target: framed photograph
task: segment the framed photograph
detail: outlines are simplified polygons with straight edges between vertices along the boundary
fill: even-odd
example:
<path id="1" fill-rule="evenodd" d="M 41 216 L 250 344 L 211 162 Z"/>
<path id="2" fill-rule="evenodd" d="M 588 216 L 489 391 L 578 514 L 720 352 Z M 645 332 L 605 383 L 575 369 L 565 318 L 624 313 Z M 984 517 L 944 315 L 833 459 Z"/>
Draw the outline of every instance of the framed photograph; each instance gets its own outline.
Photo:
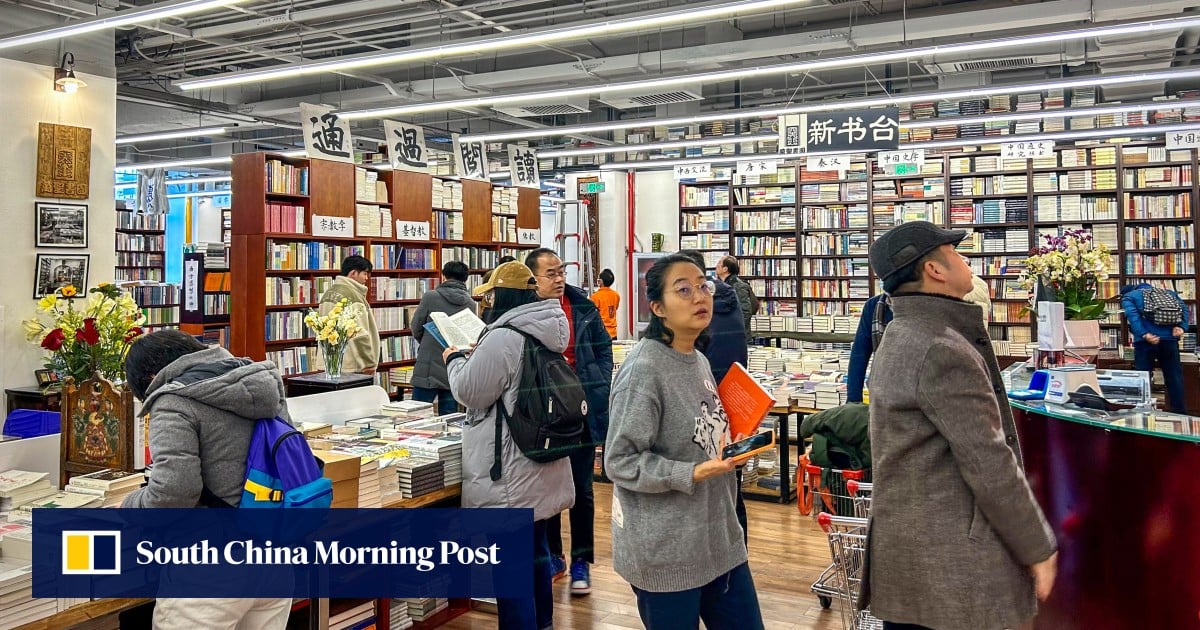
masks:
<path id="1" fill-rule="evenodd" d="M 71 285 L 76 287 L 80 296 L 84 295 L 87 290 L 87 281 L 90 256 L 86 254 L 56 254 L 38 253 L 36 258 L 34 299 L 39 299 L 54 292 L 59 288 Z"/>
<path id="2" fill-rule="evenodd" d="M 53 370 L 47 369 L 39 369 L 34 371 L 38 386 L 44 388 L 58 383 L 59 381 L 58 375 Z"/>
<path id="3" fill-rule="evenodd" d="M 79 204 L 35 202 L 36 224 L 36 247 L 83 248 L 88 247 L 88 206 Z"/>

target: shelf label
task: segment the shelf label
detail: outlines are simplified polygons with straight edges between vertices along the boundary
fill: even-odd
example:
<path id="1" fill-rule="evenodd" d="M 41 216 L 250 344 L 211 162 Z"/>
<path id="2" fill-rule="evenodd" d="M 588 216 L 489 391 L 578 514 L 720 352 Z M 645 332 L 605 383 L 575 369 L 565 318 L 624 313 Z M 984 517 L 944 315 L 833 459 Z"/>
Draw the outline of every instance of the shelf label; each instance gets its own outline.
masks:
<path id="1" fill-rule="evenodd" d="M 350 217 L 323 216 L 314 214 L 312 218 L 312 232 L 314 236 L 323 237 L 332 237 L 353 238 L 355 233 L 354 228 L 354 219 Z"/>
<path id="2" fill-rule="evenodd" d="M 737 175 L 749 175 L 776 174 L 779 164 L 779 160 L 751 160 L 738 162 L 737 161 L 736 170 Z"/>
<path id="3" fill-rule="evenodd" d="M 397 220 L 395 231 L 396 238 L 400 240 L 429 240 L 430 236 L 430 228 L 428 222 L 405 221 Z"/>
<path id="4" fill-rule="evenodd" d="M 535 150 L 514 145 L 508 145 L 508 152 L 510 175 L 510 179 L 513 186 L 540 189 L 539 168 Z"/>
<path id="5" fill-rule="evenodd" d="M 806 170 L 813 171 L 830 172 L 835 171 L 840 173 L 844 173 L 850 168 L 851 160 L 851 155 L 826 155 L 822 156 L 810 156 L 806 158 Z"/>
<path id="6" fill-rule="evenodd" d="M 429 172 L 428 153 L 423 130 L 420 126 L 389 120 L 384 120 L 384 128 L 389 160 L 393 169 L 412 172 L 425 173 Z"/>
<path id="7" fill-rule="evenodd" d="M 306 157 L 317 158 L 350 163 L 354 162 L 353 150 L 354 146 L 348 121 L 339 117 L 331 107 L 300 102 L 300 114 L 305 145 Z"/>
<path id="8" fill-rule="evenodd" d="M 786 114 L 778 117 L 778 152 L 782 154 L 790 154 L 795 155 L 803 153 L 806 149 L 807 139 L 806 129 L 807 125 L 807 114 Z"/>
<path id="9" fill-rule="evenodd" d="M 1200 148 L 1200 127 L 1194 130 L 1175 132 L 1166 134 L 1166 147 L 1168 150 L 1175 149 L 1181 149 Z"/>
<path id="10" fill-rule="evenodd" d="M 539 245 L 541 241 L 540 229 L 531 229 L 519 228 L 517 231 L 518 244 L 527 245 Z"/>
<path id="11" fill-rule="evenodd" d="M 199 292 L 199 260 L 184 260 L 184 295 L 185 297 L 183 310 L 189 312 L 195 312 L 199 310 L 198 298 Z"/>
<path id="12" fill-rule="evenodd" d="M 700 180 L 707 179 L 712 177 L 711 163 L 703 163 L 701 164 L 677 164 L 674 168 L 675 180 L 691 179 Z"/>
<path id="13" fill-rule="evenodd" d="M 925 162 L 925 149 L 908 149 L 910 150 L 886 151 L 881 151 L 878 155 L 877 160 L 880 167 L 895 167 L 903 165 L 910 165 L 923 166 Z"/>
<path id="14" fill-rule="evenodd" d="M 1055 145 L 1053 141 L 1024 141 L 1022 142 L 1007 142 L 1001 144 L 1001 159 L 1032 159 L 1052 156 Z"/>

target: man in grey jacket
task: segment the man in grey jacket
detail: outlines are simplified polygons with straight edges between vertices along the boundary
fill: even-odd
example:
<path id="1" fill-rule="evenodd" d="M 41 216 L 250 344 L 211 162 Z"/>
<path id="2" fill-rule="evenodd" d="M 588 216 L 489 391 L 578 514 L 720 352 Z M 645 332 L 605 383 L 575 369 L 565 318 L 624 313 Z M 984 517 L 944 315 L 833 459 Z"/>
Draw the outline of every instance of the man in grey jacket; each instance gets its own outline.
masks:
<path id="1" fill-rule="evenodd" d="M 452 315 L 472 307 L 474 303 L 465 283 L 469 270 L 466 264 L 459 261 L 451 261 L 444 265 L 442 271 L 442 282 L 435 290 L 424 294 L 410 324 L 412 336 L 420 344 L 412 376 L 413 400 L 428 402 L 438 401 L 437 412 L 441 415 L 457 412 L 458 404 L 451 392 L 442 355 L 444 349 L 433 336 L 426 333 L 425 326 L 430 320 L 431 313 L 442 313 Z"/>
<path id="2" fill-rule="evenodd" d="M 910 222 L 890 230 L 870 247 L 870 264 L 891 297 L 893 316 L 876 353 L 871 385 L 870 425 L 875 489 L 861 604 L 885 621 L 884 628 L 987 629 L 1019 628 L 1036 614 L 1037 600 L 1048 598 L 1056 573 L 1056 539 L 1024 477 L 1018 438 L 1001 376 L 979 306 L 962 300 L 972 289 L 972 272 L 954 247 L 966 233 L 942 229 L 927 222 Z"/>
<path id="3" fill-rule="evenodd" d="M 288 419 L 282 378 L 273 363 L 236 358 L 221 347 L 207 348 L 189 335 L 174 329 L 149 334 L 132 343 L 126 359 L 126 380 L 135 396 L 143 402 L 142 413 L 149 415 L 149 447 L 154 460 L 148 484 L 125 498 L 122 508 L 191 508 L 218 504 L 215 498 L 235 507 L 240 504 L 248 449 L 256 420 L 278 416 Z M 196 630 L 238 627 L 282 630 L 286 626 L 292 600 L 286 598 L 208 599 L 157 599 L 153 623 L 155 630 Z"/>
<path id="4" fill-rule="evenodd" d="M 740 264 L 736 257 L 730 256 L 725 256 L 716 267 L 716 274 L 720 280 L 735 289 L 739 305 L 742 313 L 747 343 L 753 340 L 751 324 L 753 316 L 757 313 L 759 306 L 758 299 L 754 294 L 752 286 L 740 277 Z"/>

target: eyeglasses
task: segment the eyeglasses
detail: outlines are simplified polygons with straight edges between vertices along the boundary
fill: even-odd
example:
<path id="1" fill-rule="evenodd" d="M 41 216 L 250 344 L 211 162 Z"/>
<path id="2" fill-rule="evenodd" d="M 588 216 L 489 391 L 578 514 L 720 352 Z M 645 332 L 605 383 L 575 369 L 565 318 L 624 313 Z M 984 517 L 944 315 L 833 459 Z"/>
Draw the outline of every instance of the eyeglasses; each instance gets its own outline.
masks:
<path id="1" fill-rule="evenodd" d="M 697 285 L 686 285 L 680 286 L 674 289 L 675 293 L 681 298 L 688 301 L 693 300 L 697 292 L 702 296 L 707 297 L 711 297 L 715 290 L 715 284 L 711 281 L 707 281 Z"/>
<path id="2" fill-rule="evenodd" d="M 552 281 L 562 278 L 566 279 L 565 278 L 565 271 L 561 269 L 557 270 L 551 270 L 544 274 L 537 276 Z"/>

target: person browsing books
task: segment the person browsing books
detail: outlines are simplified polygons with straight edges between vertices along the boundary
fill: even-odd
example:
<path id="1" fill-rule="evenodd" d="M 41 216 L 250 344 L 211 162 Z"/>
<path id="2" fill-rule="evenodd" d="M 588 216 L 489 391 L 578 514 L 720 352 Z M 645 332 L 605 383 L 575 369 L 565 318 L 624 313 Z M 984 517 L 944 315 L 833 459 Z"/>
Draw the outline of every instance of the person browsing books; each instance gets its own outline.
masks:
<path id="1" fill-rule="evenodd" d="M 520 391 L 520 373 L 526 340 L 522 333 L 532 336 L 553 352 L 563 352 L 570 338 L 565 314 L 556 302 L 537 298 L 534 276 L 524 264 L 511 261 L 496 268 L 482 290 L 491 294 L 494 321 L 490 323 L 469 356 L 455 346 L 443 351 L 451 393 L 468 409 L 462 432 L 463 451 L 462 507 L 528 508 L 534 511 L 534 586 L 532 599 L 500 599 L 497 604 L 501 630 L 545 629 L 553 625 L 553 605 L 551 558 L 547 538 L 547 520 L 574 504 L 574 492 L 569 461 L 565 458 L 540 464 L 526 457 L 515 443 L 507 426 L 502 427 L 501 474 L 494 481 L 490 473 L 496 458 L 496 424 L 499 404 L 514 410 Z"/>
<path id="2" fill-rule="evenodd" d="M 658 259 L 646 274 L 646 290 L 652 316 L 642 339 L 629 353 L 614 381 L 609 435 L 605 447 L 605 468 L 614 485 L 611 518 L 614 570 L 633 587 L 641 620 L 649 630 L 697 627 L 701 619 L 709 630 L 759 630 L 763 623 L 740 526 L 735 515 L 735 460 L 722 458 L 722 449 L 731 439 L 728 422 L 707 359 L 696 348 L 696 341 L 711 322 L 714 285 L 706 278 L 703 269 L 686 256 L 675 254 Z"/>
<path id="3" fill-rule="evenodd" d="M 449 389 L 445 364 L 441 357 L 444 348 L 433 336 L 426 333 L 425 324 L 430 321 L 431 312 L 451 315 L 473 307 L 473 300 L 465 284 L 469 271 L 465 262 L 451 261 L 444 265 L 442 271 L 442 283 L 433 291 L 427 292 L 423 295 L 410 323 L 411 335 L 420 344 L 412 376 L 413 400 L 431 402 L 438 399 L 437 410 L 439 415 L 454 413 L 458 406 Z"/>

